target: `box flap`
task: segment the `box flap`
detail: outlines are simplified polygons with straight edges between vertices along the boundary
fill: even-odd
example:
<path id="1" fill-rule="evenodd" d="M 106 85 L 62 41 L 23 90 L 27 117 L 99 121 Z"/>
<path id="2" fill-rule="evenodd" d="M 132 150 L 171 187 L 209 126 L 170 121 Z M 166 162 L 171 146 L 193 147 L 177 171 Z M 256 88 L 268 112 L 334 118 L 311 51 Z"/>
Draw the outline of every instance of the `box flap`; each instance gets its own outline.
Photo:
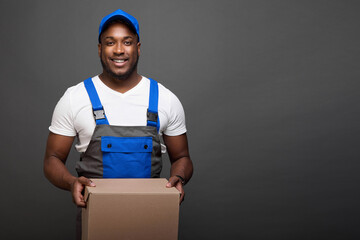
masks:
<path id="1" fill-rule="evenodd" d="M 84 196 L 86 202 L 89 195 L 92 194 L 143 194 L 149 193 L 150 194 L 181 194 L 176 188 L 166 188 L 166 183 L 167 185 L 168 180 L 164 178 L 149 178 L 147 179 L 91 179 L 96 185 L 96 187 L 86 187 Z"/>

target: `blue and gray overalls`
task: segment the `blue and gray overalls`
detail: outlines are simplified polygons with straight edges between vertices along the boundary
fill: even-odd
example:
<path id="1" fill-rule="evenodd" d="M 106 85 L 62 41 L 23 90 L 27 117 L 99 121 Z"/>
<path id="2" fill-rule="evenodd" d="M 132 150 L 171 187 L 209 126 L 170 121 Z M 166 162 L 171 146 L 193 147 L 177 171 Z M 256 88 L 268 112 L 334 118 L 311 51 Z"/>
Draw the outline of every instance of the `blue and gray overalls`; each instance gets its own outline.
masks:
<path id="1" fill-rule="evenodd" d="M 158 114 L 158 94 L 159 96 L 158 83 L 154 80 L 150 79 L 150 84 L 149 105 L 146 113 L 147 119 L 147 126 L 118 126 L 110 125 L 108 121 L 103 107 L 91 78 L 84 80 L 84 84 L 90 99 L 96 124 L 91 140 L 85 152 L 81 154 L 80 160 L 76 164 L 76 170 L 79 176 L 90 178 L 155 178 L 160 176 L 162 166 L 161 153 L 161 145 L 158 133 L 160 126 Z M 81 231 L 81 210 L 78 214 L 78 224 L 77 228 Z"/>

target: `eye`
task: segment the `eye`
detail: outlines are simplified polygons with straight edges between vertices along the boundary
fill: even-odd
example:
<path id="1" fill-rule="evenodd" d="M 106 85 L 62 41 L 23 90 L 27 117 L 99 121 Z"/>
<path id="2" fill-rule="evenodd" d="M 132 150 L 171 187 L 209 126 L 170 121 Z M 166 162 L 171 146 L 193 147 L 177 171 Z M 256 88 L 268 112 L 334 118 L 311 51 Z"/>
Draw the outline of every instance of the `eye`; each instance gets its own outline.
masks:
<path id="1" fill-rule="evenodd" d="M 130 41 L 125 41 L 124 44 L 128 46 L 132 44 L 132 42 Z"/>
<path id="2" fill-rule="evenodd" d="M 110 42 L 106 42 L 107 47 L 108 46 L 111 46 L 115 44 L 113 41 L 108 41 Z"/>

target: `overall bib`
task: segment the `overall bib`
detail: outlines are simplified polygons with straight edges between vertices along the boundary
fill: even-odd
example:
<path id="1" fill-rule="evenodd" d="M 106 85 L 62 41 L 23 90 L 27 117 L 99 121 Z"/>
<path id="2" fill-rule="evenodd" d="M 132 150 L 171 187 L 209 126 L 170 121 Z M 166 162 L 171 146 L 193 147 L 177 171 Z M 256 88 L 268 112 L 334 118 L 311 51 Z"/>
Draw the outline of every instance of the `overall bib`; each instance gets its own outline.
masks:
<path id="1" fill-rule="evenodd" d="M 92 137 L 85 153 L 81 153 L 80 160 L 76 164 L 76 170 L 79 176 L 90 178 L 158 178 L 162 169 L 161 148 L 160 139 L 158 133 L 160 126 L 158 114 L 158 83 L 154 80 L 150 79 L 150 84 L 149 105 L 146 113 L 147 121 L 147 126 L 114 126 L 109 124 L 103 107 L 91 78 L 84 80 L 84 84 L 90 99 L 96 124 Z M 81 208 L 78 207 L 77 220 L 77 239 L 81 239 Z"/>
<path id="2" fill-rule="evenodd" d="M 159 128 L 158 105 L 158 83 L 154 80 L 150 79 L 150 83 L 149 106 L 146 114 L 147 118 L 147 126 L 117 126 L 109 125 L 104 109 L 101 103 L 91 78 L 83 81 L 91 102 L 94 116 L 96 122 L 96 126 L 90 142 L 85 153 L 81 154 L 80 160 L 76 165 L 76 170 L 79 176 L 83 176 L 89 178 L 141 178 L 160 177 L 162 165 L 161 154 L 161 145 L 158 133 Z"/>

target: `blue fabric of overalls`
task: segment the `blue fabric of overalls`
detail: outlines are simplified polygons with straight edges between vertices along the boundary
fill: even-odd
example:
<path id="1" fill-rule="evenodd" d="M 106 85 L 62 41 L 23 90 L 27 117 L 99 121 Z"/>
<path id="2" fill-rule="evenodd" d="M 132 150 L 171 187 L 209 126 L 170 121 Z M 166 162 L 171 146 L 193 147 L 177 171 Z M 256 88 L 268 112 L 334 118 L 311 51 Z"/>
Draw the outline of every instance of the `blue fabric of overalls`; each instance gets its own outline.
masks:
<path id="1" fill-rule="evenodd" d="M 150 79 L 150 83 L 149 106 L 147 112 L 147 126 L 118 126 L 110 125 L 106 116 L 105 111 L 102 105 L 91 78 L 88 78 L 84 83 L 92 105 L 96 126 L 87 149 L 81 156 L 80 161 L 77 162 L 76 167 L 79 176 L 84 176 L 90 178 L 141 178 L 160 177 L 160 173 L 162 167 L 160 139 L 158 133 L 159 128 L 158 105 L 158 83 L 154 80 Z"/>

